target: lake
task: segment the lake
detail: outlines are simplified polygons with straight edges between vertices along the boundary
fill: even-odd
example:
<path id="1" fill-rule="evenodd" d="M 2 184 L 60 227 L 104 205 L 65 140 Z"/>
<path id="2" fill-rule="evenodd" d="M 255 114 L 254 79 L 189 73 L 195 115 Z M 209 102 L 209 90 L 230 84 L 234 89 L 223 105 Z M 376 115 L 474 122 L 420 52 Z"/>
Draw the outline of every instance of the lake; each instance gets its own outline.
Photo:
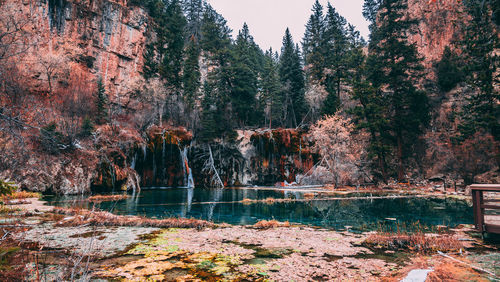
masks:
<path id="1" fill-rule="evenodd" d="M 250 225 L 262 220 L 274 219 L 280 221 L 339 230 L 349 229 L 355 231 L 412 229 L 417 221 L 419 228 L 424 227 L 430 230 L 439 225 L 454 227 L 460 224 L 473 224 L 472 208 L 466 201 L 450 198 L 436 198 L 393 195 L 386 193 L 379 194 L 363 193 L 351 193 L 347 195 L 331 195 L 316 199 L 307 199 L 308 195 L 304 192 L 270 189 L 244 188 L 207 189 L 167 188 L 165 189 L 144 189 L 137 195 L 133 195 L 127 200 L 97 204 L 100 209 L 123 215 L 139 215 L 153 218 L 180 217 L 195 218 L 238 225 Z M 44 200 L 55 206 L 89 208 L 93 205 L 80 196 L 45 196 Z M 291 199 L 285 201 L 279 199 Z"/>

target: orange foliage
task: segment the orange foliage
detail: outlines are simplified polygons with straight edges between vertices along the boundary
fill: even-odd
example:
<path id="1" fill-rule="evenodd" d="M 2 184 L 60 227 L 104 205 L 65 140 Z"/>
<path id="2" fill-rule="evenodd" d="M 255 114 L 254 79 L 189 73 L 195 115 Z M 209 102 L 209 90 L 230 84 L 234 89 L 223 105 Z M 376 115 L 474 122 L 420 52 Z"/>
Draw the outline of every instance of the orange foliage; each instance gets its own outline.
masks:
<path id="1" fill-rule="evenodd" d="M 97 195 L 89 197 L 88 200 L 90 202 L 98 203 L 103 202 L 118 201 L 123 200 L 129 198 L 129 196 L 125 194 L 123 195 Z"/>
<path id="2" fill-rule="evenodd" d="M 420 253 L 431 253 L 439 251 L 444 252 L 457 251 L 463 248 L 462 244 L 455 236 L 449 235 L 438 235 L 419 233 L 412 234 L 371 234 L 363 243 L 369 246 L 382 247 L 387 249 L 396 250 L 404 249 Z"/>
<path id="3" fill-rule="evenodd" d="M 262 220 L 253 225 L 254 228 L 261 229 L 268 229 L 282 227 L 290 227 L 290 223 L 288 221 L 284 222 L 280 222 L 276 220 L 272 220 L 266 221 L 268 220 Z"/>
<path id="4" fill-rule="evenodd" d="M 152 219 L 136 216 L 119 216 L 108 212 L 98 211 L 91 211 L 83 209 L 77 209 L 55 208 L 54 212 L 58 214 L 71 215 L 74 217 L 59 222 L 58 225 L 63 226 L 97 225 L 110 226 L 131 226 L 169 228 L 195 228 L 214 227 L 215 224 L 203 220 L 179 218 L 156 219 Z"/>

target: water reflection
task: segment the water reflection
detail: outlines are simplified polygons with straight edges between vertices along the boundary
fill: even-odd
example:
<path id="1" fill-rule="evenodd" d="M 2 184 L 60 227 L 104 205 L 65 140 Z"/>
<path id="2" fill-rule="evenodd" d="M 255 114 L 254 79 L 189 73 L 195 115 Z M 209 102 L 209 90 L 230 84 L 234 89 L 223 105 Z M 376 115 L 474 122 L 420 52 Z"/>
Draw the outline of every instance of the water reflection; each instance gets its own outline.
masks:
<path id="1" fill-rule="evenodd" d="M 253 224 L 258 221 L 273 219 L 295 223 L 338 229 L 345 229 L 350 226 L 354 230 L 371 230 L 376 229 L 383 224 L 401 225 L 408 224 L 418 221 L 425 225 L 444 225 L 453 226 L 472 223 L 472 208 L 464 201 L 453 199 L 405 198 L 366 199 L 348 198 L 354 196 L 360 197 L 371 196 L 361 193 L 332 200 L 305 200 L 303 192 L 251 189 L 219 189 L 182 188 L 178 189 L 168 189 L 146 190 L 131 195 L 129 199 L 115 203 L 101 203 L 99 207 L 105 210 L 111 210 L 115 213 L 129 215 L 139 215 L 158 218 L 176 216 L 198 218 L 233 224 Z M 90 204 L 81 197 L 45 197 L 51 205 L 90 208 Z M 287 202 L 273 201 L 267 201 L 268 198 L 277 199 L 291 198 L 300 200 Z M 244 199 L 263 200 L 259 202 L 243 201 Z M 397 220 L 386 220 L 393 217 Z"/>

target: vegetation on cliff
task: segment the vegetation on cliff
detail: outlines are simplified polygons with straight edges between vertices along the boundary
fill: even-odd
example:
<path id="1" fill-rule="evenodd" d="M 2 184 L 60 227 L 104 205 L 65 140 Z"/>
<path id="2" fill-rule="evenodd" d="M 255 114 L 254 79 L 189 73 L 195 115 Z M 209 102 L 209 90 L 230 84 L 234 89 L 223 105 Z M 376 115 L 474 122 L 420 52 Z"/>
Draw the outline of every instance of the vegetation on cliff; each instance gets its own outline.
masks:
<path id="1" fill-rule="evenodd" d="M 352 120 L 352 134 L 369 137 L 359 151 L 367 152 L 350 165 L 363 164 L 368 181 L 408 180 L 442 173 L 458 181 L 471 182 L 482 173 L 498 173 L 498 59 L 496 53 L 498 46 L 497 20 L 493 1 L 465 1 L 452 15 L 461 14 L 471 22 L 456 30 L 459 40 L 449 43 L 438 61 L 420 52 L 414 31 L 425 19 L 423 15 L 410 13 L 416 3 L 405 0 L 365 0 L 364 15 L 370 22 L 371 35 L 368 44 L 330 3 L 324 8 L 318 1 L 314 3 L 301 46 L 294 41 L 289 30 L 285 30 L 282 50 L 262 50 L 255 42 L 248 25 L 244 24 L 234 37 L 223 16 L 203 0 L 157 0 L 118 2 L 101 0 L 92 5 L 71 1 L 38 2 L 27 5 L 8 0 L 0 2 L 0 8 L 5 16 L 0 19 L 1 143 L 4 153 L 0 161 L 0 175 L 5 178 L 14 177 L 24 188 L 72 192 L 90 189 L 91 185 L 115 189 L 132 189 L 137 186 L 138 176 L 153 180 L 149 184 L 181 185 L 192 165 L 183 165 L 188 158 L 195 162 L 193 172 L 203 179 L 219 176 L 220 182 L 238 184 L 248 170 L 273 167 L 263 183 L 296 180 L 296 176 L 326 165 L 320 160 L 331 159 L 330 173 L 340 176 L 341 161 L 319 149 L 328 147 L 328 142 L 335 139 L 335 132 L 326 132 L 327 138 L 318 138 L 310 144 L 316 146 L 316 153 L 303 143 L 302 132 L 326 127 L 325 122 L 331 115 Z M 268 133 L 254 136 L 258 156 L 246 159 L 236 130 L 268 128 Z M 291 144 L 269 144 L 279 138 L 264 135 L 290 132 Z M 40 19 L 48 19 L 47 25 L 36 26 Z M 102 29 L 91 28 L 95 22 L 102 23 Z M 439 3 L 429 2 L 429 10 Z M 443 165 L 429 164 L 431 159 Z M 483 160 L 488 155 L 496 158 Z"/>

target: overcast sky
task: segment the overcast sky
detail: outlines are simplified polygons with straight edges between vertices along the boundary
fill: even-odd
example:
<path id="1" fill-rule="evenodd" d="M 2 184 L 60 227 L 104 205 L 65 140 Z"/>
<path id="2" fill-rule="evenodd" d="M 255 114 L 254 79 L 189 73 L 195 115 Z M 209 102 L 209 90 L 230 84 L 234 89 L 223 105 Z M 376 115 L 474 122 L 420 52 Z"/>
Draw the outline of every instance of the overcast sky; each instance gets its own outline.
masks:
<path id="1" fill-rule="evenodd" d="M 228 22 L 229 27 L 233 30 L 233 38 L 237 35 L 244 22 L 248 24 L 250 31 L 256 42 L 261 48 L 265 50 L 271 47 L 275 50 L 280 50 L 285 29 L 289 27 L 295 42 L 300 43 L 304 34 L 305 29 L 305 25 L 311 13 L 311 9 L 315 0 L 207 0 Z M 368 38 L 368 24 L 362 15 L 362 7 L 364 0 L 330 0 L 330 2 L 337 10 L 344 17 L 360 31 L 363 37 Z M 320 3 L 326 7 L 328 0 L 320 0 Z"/>

